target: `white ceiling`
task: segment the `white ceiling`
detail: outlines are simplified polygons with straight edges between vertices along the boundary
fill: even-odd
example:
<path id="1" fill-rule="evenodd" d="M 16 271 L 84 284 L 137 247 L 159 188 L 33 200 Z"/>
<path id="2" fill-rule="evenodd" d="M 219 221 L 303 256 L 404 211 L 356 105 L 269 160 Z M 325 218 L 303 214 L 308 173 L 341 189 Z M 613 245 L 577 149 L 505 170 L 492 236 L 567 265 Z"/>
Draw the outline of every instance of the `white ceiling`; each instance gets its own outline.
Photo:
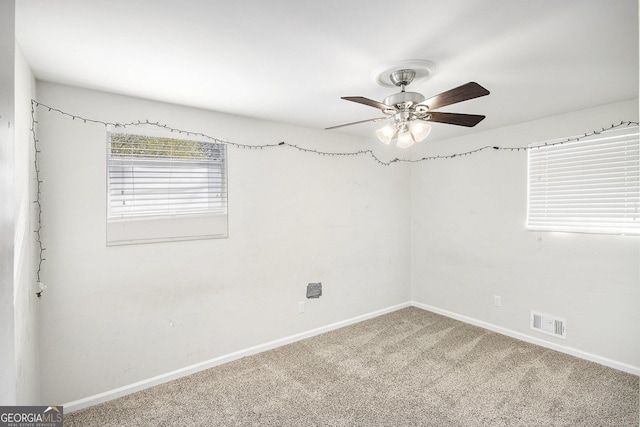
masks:
<path id="1" fill-rule="evenodd" d="M 599 105 L 638 97 L 638 0 L 407 0 L 403 1 L 357 0 L 16 0 L 16 28 L 18 42 L 37 79 L 321 129 L 338 124 L 381 116 L 379 110 L 339 99 L 343 96 L 363 96 L 380 101 L 397 90 L 377 85 L 372 76 L 380 68 L 402 60 L 422 59 L 434 62 L 437 68 L 430 78 L 413 84 L 407 89 L 431 96 L 473 80 L 490 90 L 492 94 L 438 110 L 487 115 L 486 119 L 473 129 L 435 123 L 429 140 L 445 138 L 495 128 Z M 367 123 L 329 131 L 373 137 L 373 131 L 379 124 Z"/>

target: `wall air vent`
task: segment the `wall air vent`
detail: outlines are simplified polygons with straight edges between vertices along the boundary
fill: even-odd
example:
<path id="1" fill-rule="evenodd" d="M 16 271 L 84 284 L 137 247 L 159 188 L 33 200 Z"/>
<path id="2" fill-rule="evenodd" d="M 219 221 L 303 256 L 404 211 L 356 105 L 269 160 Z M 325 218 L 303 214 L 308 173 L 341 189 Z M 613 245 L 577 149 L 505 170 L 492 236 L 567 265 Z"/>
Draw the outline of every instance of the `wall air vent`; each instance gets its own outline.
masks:
<path id="1" fill-rule="evenodd" d="M 552 315 L 531 310 L 530 317 L 530 328 L 545 334 L 564 339 L 566 339 L 566 320 Z"/>

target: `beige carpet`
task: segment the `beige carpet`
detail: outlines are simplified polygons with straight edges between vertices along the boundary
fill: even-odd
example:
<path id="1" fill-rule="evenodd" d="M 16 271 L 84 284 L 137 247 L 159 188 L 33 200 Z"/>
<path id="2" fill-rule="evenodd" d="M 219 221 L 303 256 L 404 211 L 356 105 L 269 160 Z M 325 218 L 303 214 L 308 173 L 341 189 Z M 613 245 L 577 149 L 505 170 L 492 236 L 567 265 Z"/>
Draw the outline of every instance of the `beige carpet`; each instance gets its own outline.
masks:
<path id="1" fill-rule="evenodd" d="M 416 308 L 411 307 L 257 355 L 245 358 L 93 407 L 65 415 L 65 426 L 445 426 L 637 426 L 639 419 L 639 380 L 636 376 L 533 345 Z"/>

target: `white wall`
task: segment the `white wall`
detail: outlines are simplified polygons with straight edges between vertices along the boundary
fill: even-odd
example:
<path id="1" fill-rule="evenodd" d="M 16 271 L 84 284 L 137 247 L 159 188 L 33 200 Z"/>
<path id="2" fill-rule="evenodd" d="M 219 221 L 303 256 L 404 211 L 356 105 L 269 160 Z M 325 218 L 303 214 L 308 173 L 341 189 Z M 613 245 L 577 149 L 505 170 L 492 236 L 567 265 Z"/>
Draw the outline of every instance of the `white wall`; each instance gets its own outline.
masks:
<path id="1" fill-rule="evenodd" d="M 35 79 L 19 47 L 16 45 L 15 100 L 15 204 L 14 273 L 15 337 L 16 347 L 15 351 L 17 383 L 17 403 L 23 405 L 31 405 L 40 403 L 39 390 L 39 362 L 38 345 L 40 333 L 38 326 L 38 301 L 36 295 L 34 268 L 36 264 L 34 242 L 34 209 L 35 191 L 34 147 L 31 130 L 31 100 L 35 91 Z"/>
<path id="2" fill-rule="evenodd" d="M 489 150 L 468 156 L 417 163 L 412 166 L 412 215 L 411 266 L 412 294 L 414 301 L 442 311 L 482 322 L 633 367 L 640 367 L 640 237 L 538 232 L 526 231 L 527 153 Z M 426 145 L 414 150 L 414 158 L 437 154 L 446 155 L 486 146 L 520 147 L 535 142 L 582 134 L 623 121 L 638 121 L 638 99 L 527 123 Z M 531 308 L 567 318 L 567 341 L 529 330 L 529 315 Z M 493 295 L 502 296 L 502 307 L 493 306 Z"/>
<path id="3" fill-rule="evenodd" d="M 32 199 L 33 153 L 30 130 L 30 101 L 35 85 L 31 71 L 15 41 L 14 1 L 0 2 L 0 216 L 0 405 L 26 405 L 39 403 L 37 308 L 34 301 L 33 284 L 33 267 L 31 245 L 34 238 L 32 232 Z"/>
<path id="4" fill-rule="evenodd" d="M 14 243 L 15 223 L 14 198 L 15 164 L 14 88 L 15 72 L 14 65 L 15 47 L 14 26 L 15 28 L 14 12 L 15 8 L 14 1 L 2 1 L 0 5 L 0 164 L 0 232 L 0 405 L 16 405 L 14 310 L 13 300 L 14 290 L 14 279 L 13 275 L 14 261 L 13 247 Z"/>
<path id="5" fill-rule="evenodd" d="M 39 107 L 37 128 L 42 150 L 44 235 L 47 250 L 42 275 L 48 287 L 41 301 L 41 369 L 43 402 L 66 403 L 266 342 L 409 301 L 410 167 L 405 165 L 380 166 L 369 157 L 327 157 L 283 147 L 266 150 L 229 149 L 229 239 L 105 247 L 105 126 L 81 122 Z M 317 131 L 39 82 L 36 93 L 39 102 L 88 118 L 121 122 L 143 120 L 158 121 L 182 129 L 201 132 L 237 143 L 257 145 L 282 141 L 324 151 L 353 151 L 370 147 L 370 141 Z M 321 281 L 324 295 L 318 300 L 305 300 L 306 284 Z M 298 314 L 298 301 L 306 301 L 306 313 Z M 393 159 L 396 152 L 379 153 Z"/>

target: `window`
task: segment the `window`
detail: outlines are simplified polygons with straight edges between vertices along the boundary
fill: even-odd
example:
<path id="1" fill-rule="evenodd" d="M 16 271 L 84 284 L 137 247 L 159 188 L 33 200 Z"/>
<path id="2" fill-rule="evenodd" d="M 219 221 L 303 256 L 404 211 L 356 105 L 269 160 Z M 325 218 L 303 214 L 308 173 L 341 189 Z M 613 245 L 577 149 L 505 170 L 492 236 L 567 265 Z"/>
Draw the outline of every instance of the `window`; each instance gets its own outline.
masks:
<path id="1" fill-rule="evenodd" d="M 226 145 L 187 139 L 179 139 L 156 135 L 147 129 L 139 133 L 132 131 L 123 132 L 113 129 L 108 133 L 107 202 L 107 245 L 227 237 L 227 186 Z"/>
<path id="2" fill-rule="evenodd" d="M 640 176 L 638 126 L 627 126 L 607 131 L 572 142 L 549 141 L 546 146 L 534 145 L 529 149 L 528 198 L 528 212 L 527 225 L 529 229 L 538 230 L 616 234 L 640 234 Z"/>

